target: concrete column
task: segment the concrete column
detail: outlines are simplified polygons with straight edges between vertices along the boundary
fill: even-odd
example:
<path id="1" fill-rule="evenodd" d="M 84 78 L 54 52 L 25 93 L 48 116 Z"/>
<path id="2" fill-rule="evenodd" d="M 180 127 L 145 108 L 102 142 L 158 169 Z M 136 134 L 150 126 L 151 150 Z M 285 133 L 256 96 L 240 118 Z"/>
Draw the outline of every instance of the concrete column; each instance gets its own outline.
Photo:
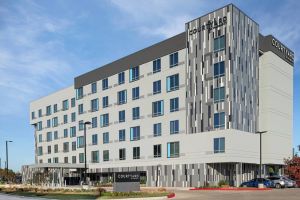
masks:
<path id="1" fill-rule="evenodd" d="M 236 171 L 235 176 L 236 176 L 235 185 L 236 187 L 240 186 L 242 179 L 242 163 L 236 163 L 235 166 L 235 173 Z"/>

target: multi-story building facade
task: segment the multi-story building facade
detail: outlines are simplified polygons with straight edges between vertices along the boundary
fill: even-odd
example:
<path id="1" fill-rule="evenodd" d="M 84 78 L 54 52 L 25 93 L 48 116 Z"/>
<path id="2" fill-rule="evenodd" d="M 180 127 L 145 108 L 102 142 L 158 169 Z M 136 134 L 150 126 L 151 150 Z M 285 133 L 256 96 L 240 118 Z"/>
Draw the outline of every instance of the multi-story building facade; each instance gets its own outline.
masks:
<path id="1" fill-rule="evenodd" d="M 260 151 L 258 131 L 267 131 L 262 139 L 263 175 L 267 174 L 270 167 L 280 174 L 284 159 L 291 156 L 292 142 L 293 96 L 293 52 L 271 35 L 265 37 L 259 33 L 259 25 L 236 7 L 231 4 L 187 23 L 185 32 L 101 67 L 75 78 L 74 85 L 32 102 L 30 106 L 30 122 L 35 128 L 35 164 L 24 168 L 24 177 L 32 177 L 32 170 L 53 168 L 60 178 L 58 182 L 69 176 L 80 176 L 84 159 L 84 122 L 92 122 L 87 127 L 86 132 L 88 175 L 91 181 L 101 181 L 119 171 L 140 171 L 146 178 L 147 186 L 198 186 L 206 184 L 215 184 L 220 180 L 227 180 L 233 185 L 239 185 L 242 181 L 257 177 Z"/>

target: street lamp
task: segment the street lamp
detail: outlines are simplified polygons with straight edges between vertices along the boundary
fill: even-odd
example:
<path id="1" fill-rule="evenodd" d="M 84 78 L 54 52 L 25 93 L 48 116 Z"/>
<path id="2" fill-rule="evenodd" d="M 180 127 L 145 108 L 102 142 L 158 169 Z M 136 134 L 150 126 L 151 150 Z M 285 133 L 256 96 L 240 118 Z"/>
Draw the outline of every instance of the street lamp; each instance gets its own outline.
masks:
<path id="1" fill-rule="evenodd" d="M 260 176 L 260 180 L 261 182 L 262 174 L 262 134 L 268 132 L 266 131 L 257 131 L 256 134 L 260 134 L 260 162 L 259 173 L 260 171 L 259 176 Z"/>
<path id="2" fill-rule="evenodd" d="M 13 141 L 10 141 L 6 140 L 6 174 L 8 179 L 8 143 Z"/>
<path id="3" fill-rule="evenodd" d="M 86 157 L 86 125 L 90 125 L 92 123 L 88 121 L 87 121 L 85 122 L 84 123 L 84 155 L 85 155 L 84 159 L 85 163 L 84 172 L 84 183 L 87 184 L 86 179 L 87 164 Z"/>

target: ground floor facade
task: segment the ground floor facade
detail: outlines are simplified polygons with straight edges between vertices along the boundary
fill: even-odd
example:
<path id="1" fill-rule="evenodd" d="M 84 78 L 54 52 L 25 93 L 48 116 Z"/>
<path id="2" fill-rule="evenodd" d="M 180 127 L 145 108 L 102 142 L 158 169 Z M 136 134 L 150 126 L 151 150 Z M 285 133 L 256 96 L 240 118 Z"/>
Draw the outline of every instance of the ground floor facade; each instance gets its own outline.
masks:
<path id="1" fill-rule="evenodd" d="M 90 185 L 108 185 L 114 182 L 113 178 L 114 172 L 123 172 L 136 171 L 140 172 L 141 178 L 141 183 L 150 187 L 190 187 L 213 186 L 217 186 L 220 181 L 225 181 L 232 186 L 239 186 L 242 182 L 250 180 L 259 176 L 259 164 L 243 163 L 231 163 L 205 163 L 183 164 L 157 165 L 131 167 L 101 168 L 87 169 L 87 175 Z M 84 168 L 81 166 L 70 166 L 59 164 L 56 167 L 53 163 L 51 166 L 23 166 L 22 171 L 23 178 L 22 179 L 23 183 L 29 183 L 39 185 L 58 186 L 75 185 L 79 185 L 83 179 Z M 262 176 L 267 177 L 270 173 L 283 174 L 283 167 L 280 165 L 262 165 Z"/>

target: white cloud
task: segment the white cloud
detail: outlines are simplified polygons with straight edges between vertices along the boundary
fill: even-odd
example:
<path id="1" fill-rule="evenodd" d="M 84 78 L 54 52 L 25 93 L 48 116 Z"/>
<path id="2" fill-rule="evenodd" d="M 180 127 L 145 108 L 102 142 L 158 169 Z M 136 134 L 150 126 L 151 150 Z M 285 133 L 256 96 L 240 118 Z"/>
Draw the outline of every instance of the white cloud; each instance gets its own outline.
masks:
<path id="1" fill-rule="evenodd" d="M 38 97 L 48 91 L 53 91 L 53 87 L 61 87 L 66 85 L 70 81 L 65 79 L 66 74 L 70 74 L 71 69 L 71 65 L 64 56 L 69 55 L 65 50 L 63 41 L 57 37 L 50 37 L 53 33 L 57 34 L 62 33 L 72 24 L 69 21 L 48 16 L 43 13 L 43 9 L 36 4 L 30 1 L 23 3 L 12 5 L 8 8 L 4 7 L 0 9 L 1 22 L 0 37 L 0 88 L 1 92 L 0 96 L 2 108 L 1 107 L 0 115 L 11 115 L 16 114 L 28 107 L 28 101 Z"/>
<path id="2" fill-rule="evenodd" d="M 300 47 L 299 45 L 300 41 L 300 28 L 298 20 L 299 16 L 298 15 L 298 10 L 300 9 L 300 5 L 298 1 L 288 1 L 281 4 L 280 8 L 266 12 L 260 9 L 257 11 L 254 10 L 253 13 L 258 18 L 258 22 L 260 25 L 260 31 L 265 35 L 273 34 L 273 35 L 290 48 L 295 52 L 295 62 L 299 61 Z"/>
<path id="3" fill-rule="evenodd" d="M 205 8 L 204 4 L 202 7 L 202 1 L 187 1 L 171 0 L 173 1 L 159 0 L 146 1 L 132 0 L 125 1 L 119 0 L 112 0 L 113 5 L 117 7 L 121 12 L 123 14 L 121 18 L 116 19 L 116 23 L 124 28 L 135 29 L 140 33 L 144 35 L 160 36 L 166 38 L 173 36 L 182 32 L 185 28 L 184 24 L 193 18 L 189 11 L 194 10 L 196 3 L 198 8 L 204 9 Z M 202 12 L 198 10 L 199 14 Z"/>

